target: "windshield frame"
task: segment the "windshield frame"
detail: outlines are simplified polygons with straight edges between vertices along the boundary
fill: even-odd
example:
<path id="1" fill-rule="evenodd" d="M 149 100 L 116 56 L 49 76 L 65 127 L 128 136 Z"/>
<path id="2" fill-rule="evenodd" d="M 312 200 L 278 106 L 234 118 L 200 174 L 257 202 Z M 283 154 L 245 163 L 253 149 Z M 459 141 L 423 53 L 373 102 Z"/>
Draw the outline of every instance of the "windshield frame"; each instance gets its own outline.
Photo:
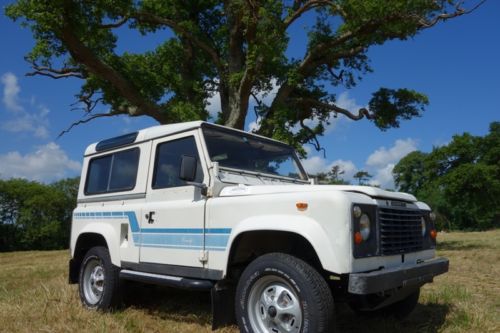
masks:
<path id="1" fill-rule="evenodd" d="M 266 144 L 270 144 L 283 147 L 285 149 L 290 151 L 290 156 L 292 160 L 297 168 L 299 173 L 298 178 L 291 177 L 280 175 L 259 171 L 228 167 L 219 164 L 219 168 L 227 171 L 252 175 L 259 177 L 263 177 L 280 179 L 285 181 L 289 181 L 303 183 L 309 183 L 309 177 L 296 153 L 295 149 L 291 146 L 279 141 L 262 136 L 242 131 L 208 123 L 203 123 L 201 127 L 202 131 L 201 130 L 207 152 L 207 156 L 211 164 L 218 161 L 213 161 L 209 149 L 205 135 L 205 129 L 208 128 L 208 129 L 226 133 L 237 136 L 249 138 L 256 141 L 260 141 Z"/>

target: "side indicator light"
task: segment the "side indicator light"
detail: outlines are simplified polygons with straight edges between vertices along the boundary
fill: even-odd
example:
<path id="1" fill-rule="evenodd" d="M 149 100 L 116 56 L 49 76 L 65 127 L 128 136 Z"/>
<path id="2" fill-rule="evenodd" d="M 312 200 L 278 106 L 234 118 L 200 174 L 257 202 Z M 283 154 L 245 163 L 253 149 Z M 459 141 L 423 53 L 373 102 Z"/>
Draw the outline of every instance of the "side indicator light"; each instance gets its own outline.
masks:
<path id="1" fill-rule="evenodd" d="M 303 202 L 298 202 L 296 203 L 296 207 L 299 211 L 303 211 L 307 210 L 308 206 L 308 204 Z"/>

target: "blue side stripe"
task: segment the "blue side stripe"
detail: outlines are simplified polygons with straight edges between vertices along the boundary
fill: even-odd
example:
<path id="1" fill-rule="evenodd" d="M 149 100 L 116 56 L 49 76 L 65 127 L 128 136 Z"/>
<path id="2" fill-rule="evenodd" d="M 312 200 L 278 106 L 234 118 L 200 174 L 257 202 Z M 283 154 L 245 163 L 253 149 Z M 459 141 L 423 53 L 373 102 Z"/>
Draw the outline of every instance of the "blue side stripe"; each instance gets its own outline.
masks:
<path id="1" fill-rule="evenodd" d="M 106 219 L 127 218 L 129 223 L 132 234 L 132 239 L 136 246 L 193 250 L 199 250 L 203 248 L 203 243 L 206 250 L 225 251 L 232 228 L 140 228 L 135 212 L 131 211 L 125 211 L 123 212 L 84 212 L 74 213 L 75 219 L 97 219 L 102 218 Z"/>
<path id="2" fill-rule="evenodd" d="M 128 217 L 130 226 L 132 232 L 140 232 L 141 230 L 137 221 L 135 212 L 129 211 L 128 212 L 124 212 L 124 214 Z"/>
<path id="3" fill-rule="evenodd" d="M 142 228 L 139 230 L 143 233 L 166 233 L 187 234 L 203 234 L 204 230 L 203 228 Z M 211 228 L 213 229 L 207 228 L 209 229 L 205 229 L 205 233 L 212 234 L 230 234 L 232 229 L 228 228 Z"/>

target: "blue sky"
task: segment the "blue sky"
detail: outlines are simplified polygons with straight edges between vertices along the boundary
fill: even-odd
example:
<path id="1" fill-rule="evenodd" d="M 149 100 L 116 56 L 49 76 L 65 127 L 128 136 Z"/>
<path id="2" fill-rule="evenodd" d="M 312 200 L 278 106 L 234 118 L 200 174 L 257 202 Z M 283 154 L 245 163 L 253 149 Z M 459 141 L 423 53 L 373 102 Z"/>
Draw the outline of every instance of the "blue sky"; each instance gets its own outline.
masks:
<path id="1" fill-rule="evenodd" d="M 348 91 L 341 89 L 335 91 L 342 106 L 356 108 L 367 104 L 372 93 L 380 87 L 397 88 L 405 87 L 426 93 L 431 102 L 422 118 L 400 123 L 402 127 L 382 132 L 365 120 L 355 122 L 338 117 L 321 141 L 326 151 L 326 157 L 311 150 L 305 165 L 309 172 L 325 171 L 333 164 L 339 164 L 345 171 L 345 176 L 348 180 L 356 170 L 364 169 L 374 175 L 373 181 L 383 187 L 393 187 L 391 173 L 394 164 L 412 150 L 430 151 L 432 147 L 447 144 L 454 134 L 468 132 L 474 135 L 485 135 L 491 121 L 500 121 L 500 108 L 497 100 L 500 92 L 500 1 L 489 0 L 474 13 L 441 24 L 418 35 L 414 39 L 402 42 L 395 41 L 371 48 L 369 54 L 374 72 L 366 76 L 358 86 Z M 77 80 L 53 80 L 49 78 L 24 76 L 31 69 L 22 57 L 34 46 L 30 31 L 4 17 L 3 10 L 0 16 L 0 79 L 0 178 L 21 177 L 47 182 L 79 174 L 82 153 L 87 145 L 95 141 L 157 124 L 152 119 L 119 117 L 95 120 L 88 124 L 78 126 L 57 140 L 58 134 L 83 115 L 69 109 L 80 84 Z M 120 51 L 126 50 L 138 52 L 155 46 L 158 35 L 141 40 L 136 33 L 123 29 L 120 33 Z M 312 24 L 311 17 L 305 17 L 289 32 L 293 40 L 288 53 L 299 57 L 304 51 L 305 30 Z M 218 104 L 213 99 L 209 110 L 215 112 Z M 11 2 L 0 0 L 1 8 Z"/>

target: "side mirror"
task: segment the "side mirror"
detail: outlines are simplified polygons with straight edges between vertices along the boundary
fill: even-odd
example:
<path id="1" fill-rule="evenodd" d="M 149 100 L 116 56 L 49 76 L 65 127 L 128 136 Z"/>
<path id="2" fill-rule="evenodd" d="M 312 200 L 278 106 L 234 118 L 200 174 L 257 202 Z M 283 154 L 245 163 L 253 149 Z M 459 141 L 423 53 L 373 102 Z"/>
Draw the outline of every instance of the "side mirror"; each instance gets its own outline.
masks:
<path id="1" fill-rule="evenodd" d="M 184 155 L 182 155 L 181 160 L 179 179 L 186 181 L 189 182 L 195 181 L 196 175 L 197 162 L 195 157 Z"/>

